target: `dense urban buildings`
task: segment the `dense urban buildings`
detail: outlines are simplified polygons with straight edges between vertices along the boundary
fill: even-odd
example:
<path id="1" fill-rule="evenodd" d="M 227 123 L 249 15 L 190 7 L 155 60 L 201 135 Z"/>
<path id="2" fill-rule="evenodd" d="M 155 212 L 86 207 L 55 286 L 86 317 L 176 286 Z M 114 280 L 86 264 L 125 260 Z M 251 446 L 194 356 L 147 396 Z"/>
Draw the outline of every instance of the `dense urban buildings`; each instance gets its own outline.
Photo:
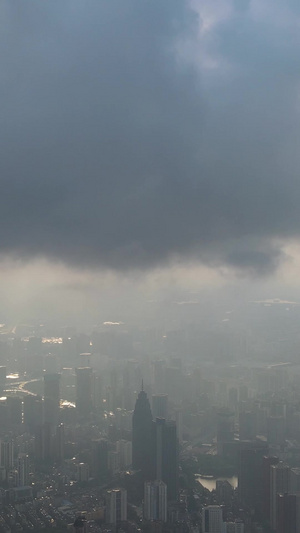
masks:
<path id="1" fill-rule="evenodd" d="M 180 357 L 176 350 L 180 337 L 170 332 L 167 342 L 161 335 L 161 348 L 155 356 L 139 356 L 133 346 L 141 346 L 142 331 L 131 345 L 136 357 L 122 357 L 125 334 L 120 335 L 111 334 L 77 337 L 68 331 L 67 341 L 32 342 L 32 368 L 28 371 L 30 360 L 27 343 L 19 339 L 16 350 L 3 360 L 7 372 L 19 365 L 26 353 L 27 374 L 12 372 L 6 380 L 0 404 L 0 519 L 14 532 L 7 510 L 13 507 L 17 523 L 26 530 L 22 507 L 34 533 L 39 533 L 42 524 L 50 526 L 51 522 L 93 531 L 117 528 L 148 532 L 165 530 L 171 533 L 203 533 L 212 531 L 226 533 L 268 533 L 271 526 L 276 533 L 297 533 L 300 484 L 300 434 L 296 428 L 300 418 L 300 377 L 295 366 L 273 365 L 246 367 L 202 360 L 202 365 L 193 357 Z M 85 351 L 92 341 L 100 352 L 91 354 Z M 101 350 L 102 342 L 108 352 L 121 355 L 106 355 Z M 36 512 L 39 505 L 43 513 Z"/>
<path id="2" fill-rule="evenodd" d="M 222 533 L 224 528 L 223 523 L 223 511 L 221 507 L 216 505 L 210 505 L 203 508 L 202 513 L 202 533 Z"/>

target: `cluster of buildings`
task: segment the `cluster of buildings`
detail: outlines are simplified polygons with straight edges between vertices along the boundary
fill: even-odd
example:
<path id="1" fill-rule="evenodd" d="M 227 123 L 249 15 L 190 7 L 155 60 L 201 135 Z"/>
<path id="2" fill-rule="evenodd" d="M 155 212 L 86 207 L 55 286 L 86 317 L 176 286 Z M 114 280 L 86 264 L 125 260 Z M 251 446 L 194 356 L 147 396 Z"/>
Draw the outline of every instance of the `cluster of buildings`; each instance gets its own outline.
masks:
<path id="1" fill-rule="evenodd" d="M 53 520 L 76 529 L 109 531 L 119 529 L 133 533 L 142 530 L 148 533 L 165 531 L 179 533 L 268 533 L 268 527 L 277 533 L 296 533 L 299 528 L 300 406 L 300 377 L 297 368 L 279 364 L 243 366 L 206 360 L 200 363 L 195 357 L 181 357 L 178 353 L 182 348 L 182 337 L 171 332 L 164 341 L 158 341 L 154 335 L 147 345 L 153 347 L 153 356 L 143 350 L 143 334 L 136 335 L 135 342 L 130 343 L 128 334 L 85 335 L 75 340 L 70 332 L 66 338 L 14 340 L 11 356 L 7 345 L 0 354 L 0 385 L 2 392 L 0 403 L 0 518 L 10 506 L 33 514 L 32 524 L 44 519 L 36 515 L 35 502 L 47 502 L 45 525 Z M 214 461 L 217 457 L 225 467 L 229 465 L 238 476 L 238 486 L 235 491 L 227 481 L 217 481 L 216 491 L 209 494 L 197 483 L 190 483 L 183 464 L 193 464 L 193 474 L 197 473 L 203 456 Z M 217 478 L 221 472 L 211 471 Z M 25 372 L 18 371 L 19 363 Z"/>
<path id="2" fill-rule="evenodd" d="M 202 533 L 244 533 L 244 523 L 240 520 L 236 520 L 233 522 L 223 522 L 223 510 L 221 506 L 215 505 L 209 505 L 204 507 L 202 511 Z"/>

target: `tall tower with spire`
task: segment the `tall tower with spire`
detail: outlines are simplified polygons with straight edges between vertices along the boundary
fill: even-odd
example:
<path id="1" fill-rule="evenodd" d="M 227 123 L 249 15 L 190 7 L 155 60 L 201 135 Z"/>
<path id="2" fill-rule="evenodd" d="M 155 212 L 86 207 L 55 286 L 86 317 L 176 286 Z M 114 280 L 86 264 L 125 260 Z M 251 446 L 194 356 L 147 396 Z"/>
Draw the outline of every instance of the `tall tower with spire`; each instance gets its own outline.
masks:
<path id="1" fill-rule="evenodd" d="M 143 381 L 142 383 L 142 389 L 137 398 L 133 415 L 132 430 L 132 462 L 134 470 L 141 470 L 143 475 L 144 480 L 150 480 L 153 476 L 154 470 L 153 459 L 154 461 L 153 452 L 153 446 L 152 415 L 149 400 L 146 393 L 143 389 Z"/>

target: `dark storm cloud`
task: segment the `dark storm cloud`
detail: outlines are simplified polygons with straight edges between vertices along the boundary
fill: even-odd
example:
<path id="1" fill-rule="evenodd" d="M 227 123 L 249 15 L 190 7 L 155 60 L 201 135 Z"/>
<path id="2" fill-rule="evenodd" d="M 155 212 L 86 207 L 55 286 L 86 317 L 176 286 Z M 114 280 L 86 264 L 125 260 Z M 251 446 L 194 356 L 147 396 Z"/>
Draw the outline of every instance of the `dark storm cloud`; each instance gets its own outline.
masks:
<path id="1" fill-rule="evenodd" d="M 203 2 L 199 1 L 199 19 L 184 0 L 74 0 L 28 1 L 6 0 L 0 5 L 1 85 L 1 140 L 0 249 L 2 253 L 26 258 L 38 255 L 81 266 L 95 266 L 121 269 L 150 267 L 178 257 L 193 257 L 209 264 L 228 264 L 265 273 L 279 263 L 281 242 L 291 237 L 298 237 L 300 228 L 299 203 L 299 75 L 300 39 L 295 20 L 298 7 L 290 1 L 290 25 L 277 25 L 267 19 L 257 20 L 250 13 L 251 2 L 233 3 L 236 7 L 231 18 L 198 35 Z M 193 64 L 184 57 L 186 50 L 199 50 L 199 64 Z M 214 68 L 206 68 L 205 60 L 215 62 Z"/>

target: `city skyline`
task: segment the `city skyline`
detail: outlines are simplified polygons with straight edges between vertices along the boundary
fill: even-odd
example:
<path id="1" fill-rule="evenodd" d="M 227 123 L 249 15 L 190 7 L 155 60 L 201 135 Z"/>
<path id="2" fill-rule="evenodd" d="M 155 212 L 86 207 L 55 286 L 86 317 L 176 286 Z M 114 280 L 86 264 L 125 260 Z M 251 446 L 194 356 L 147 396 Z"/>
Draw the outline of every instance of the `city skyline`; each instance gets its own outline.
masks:
<path id="1" fill-rule="evenodd" d="M 300 105 L 300 4 L 293 0 L 1 0 L 0 5 L 0 100 L 1 104 L 0 167 L 0 532 L 7 533 L 31 532 L 124 533 L 271 533 L 298 533 L 300 529 L 300 185 L 299 173 Z"/>

